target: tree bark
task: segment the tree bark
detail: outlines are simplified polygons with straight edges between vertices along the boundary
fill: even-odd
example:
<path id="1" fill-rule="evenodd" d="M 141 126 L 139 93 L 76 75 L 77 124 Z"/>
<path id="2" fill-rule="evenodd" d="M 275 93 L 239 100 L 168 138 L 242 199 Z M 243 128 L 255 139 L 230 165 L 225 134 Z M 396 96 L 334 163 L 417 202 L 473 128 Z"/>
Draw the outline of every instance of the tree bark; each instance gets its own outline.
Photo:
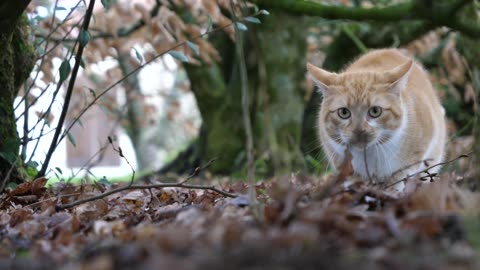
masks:
<path id="1" fill-rule="evenodd" d="M 245 35 L 245 56 L 248 75 L 251 115 L 257 164 L 256 171 L 262 176 L 277 173 L 286 173 L 303 167 L 301 152 L 298 146 L 300 142 L 301 126 L 304 107 L 304 94 L 306 39 L 308 31 L 298 31 L 299 28 L 306 29 L 313 23 L 305 19 L 281 14 L 275 14 L 262 19 L 262 24 L 251 28 Z M 188 158 L 195 164 L 202 164 L 213 158 L 217 159 L 208 169 L 214 173 L 229 174 L 243 170 L 246 162 L 245 143 L 245 132 L 242 124 L 241 91 L 241 82 L 235 52 L 235 44 L 224 34 L 215 34 L 213 42 L 223 58 L 222 62 L 207 66 L 186 66 L 187 73 L 201 113 L 203 122 L 203 131 L 194 152 L 202 156 L 195 158 Z M 195 166 L 167 166 L 170 169 L 175 168 L 191 169 Z M 177 165 L 183 162 L 177 160 Z"/>
<path id="2" fill-rule="evenodd" d="M 26 7 L 30 1 L 3 1 L 0 5 L 0 108 L 0 192 L 2 191 L 6 183 L 10 181 L 18 182 L 21 178 L 16 169 L 16 165 L 20 163 L 19 156 L 19 138 L 16 129 L 16 123 L 13 108 L 13 102 L 18 93 L 20 87 L 27 78 L 34 64 L 34 51 L 28 39 L 29 28 L 26 16 L 21 16 Z M 9 174 L 11 179 L 6 179 Z"/>

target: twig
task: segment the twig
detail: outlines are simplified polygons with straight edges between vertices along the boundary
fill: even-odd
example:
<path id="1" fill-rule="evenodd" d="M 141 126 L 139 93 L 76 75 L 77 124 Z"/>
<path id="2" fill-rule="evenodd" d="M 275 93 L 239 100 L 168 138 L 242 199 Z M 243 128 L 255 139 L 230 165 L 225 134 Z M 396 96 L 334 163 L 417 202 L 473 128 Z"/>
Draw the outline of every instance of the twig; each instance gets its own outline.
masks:
<path id="1" fill-rule="evenodd" d="M 249 193 L 250 199 L 253 203 L 255 200 L 255 177 L 254 154 L 254 145 L 252 127 L 250 116 L 249 86 L 248 75 L 245 61 L 244 48 L 244 38 L 237 24 L 235 24 L 235 28 L 236 44 L 235 44 L 241 83 L 241 102 L 243 125 L 245 132 L 246 141 L 247 171 L 247 177 L 250 184 Z M 238 21 L 235 11 L 233 1 L 230 1 L 230 5 L 231 13 L 235 21 Z"/>
<path id="2" fill-rule="evenodd" d="M 366 173 L 369 179 L 370 183 L 373 183 L 373 181 L 370 174 L 368 166 L 367 157 L 367 147 L 365 143 L 364 150 L 364 161 L 365 165 Z"/>
<path id="3" fill-rule="evenodd" d="M 4 192 L 3 191 L 9 179 L 11 174 L 16 167 L 15 164 L 16 164 L 18 160 L 18 156 L 12 164 L 7 173 L 3 179 L 0 185 L 0 194 Z"/>
<path id="4" fill-rule="evenodd" d="M 23 113 L 25 113 L 24 117 L 23 128 L 23 139 L 21 143 L 22 148 L 21 151 L 21 155 L 22 161 L 26 160 L 27 149 L 28 143 L 28 139 L 29 119 L 29 101 L 27 96 L 24 100 L 24 103 L 25 109 Z"/>
<path id="5" fill-rule="evenodd" d="M 218 189 L 213 186 L 206 186 L 186 184 L 184 183 L 196 175 L 202 170 L 208 167 L 213 163 L 215 159 L 210 160 L 208 163 L 201 167 L 197 167 L 191 175 L 184 180 L 178 183 L 167 183 L 148 185 L 132 185 L 135 177 L 135 171 L 132 166 L 128 160 L 123 154 L 121 147 L 116 148 L 113 144 L 112 138 L 108 135 L 108 141 L 112 146 L 114 151 L 118 152 L 121 157 L 126 160 L 132 171 L 132 176 L 130 181 L 128 185 L 108 191 L 99 195 L 65 204 L 56 206 L 57 211 L 66 209 L 88 202 L 104 198 L 110 195 L 123 191 L 127 190 L 140 189 L 147 189 L 151 192 L 151 188 L 157 188 L 174 187 L 194 189 L 210 190 L 216 192 L 225 196 L 234 198 L 236 195 L 223 191 Z"/>
<path id="6" fill-rule="evenodd" d="M 109 143 L 111 138 L 110 139 L 104 142 L 103 144 L 97 152 L 92 155 L 80 168 L 71 178 L 73 178 L 77 176 L 81 171 L 86 171 L 85 176 L 86 177 L 88 177 L 88 173 L 89 173 L 91 168 L 96 166 L 97 165 L 102 161 L 104 157 Z M 115 122 L 112 126 L 107 136 L 107 138 L 113 135 L 118 126 L 121 119 L 121 114 L 118 114 L 118 116 Z M 96 158 L 96 160 L 92 159 Z"/>
<path id="7" fill-rule="evenodd" d="M 44 162 L 41 169 L 36 177 L 40 177 L 44 176 L 49 164 L 51 158 L 54 152 L 57 147 L 57 145 L 68 110 L 70 101 L 75 83 L 78 71 L 82 61 L 82 57 L 85 44 L 82 44 L 82 42 L 79 42 L 77 53 L 75 57 L 75 64 L 73 68 L 66 94 L 62 110 L 54 137 L 52 141 Z M 93 13 L 93 9 L 95 4 L 95 0 L 90 0 L 90 2 L 87 10 L 82 28 L 83 31 L 88 31 L 89 24 Z"/>
<path id="8" fill-rule="evenodd" d="M 59 42 L 50 49 L 48 49 L 49 41 L 47 40 L 52 34 L 56 32 L 59 27 L 67 20 L 68 20 L 70 16 L 77 8 L 82 1 L 83 0 L 79 0 L 74 7 L 72 7 L 70 11 L 62 22 L 56 25 L 55 28 L 50 31 L 47 36 L 41 38 L 45 38 L 36 46 L 40 47 L 45 40 L 44 53 L 35 60 L 41 60 L 32 82 L 25 93 L 21 100 L 18 104 L 19 104 L 27 97 L 34 85 L 39 75 L 42 70 L 42 67 L 44 63 L 44 58 L 60 44 Z M 58 0 L 56 0 L 53 10 L 52 19 L 49 25 L 53 25 L 56 14 L 58 4 Z M 73 25 L 69 31 L 64 35 L 63 39 L 65 39 L 74 29 L 78 27 L 78 25 L 81 21 L 81 18 L 77 23 Z M 35 100 L 32 104 L 34 104 L 45 92 L 44 90 Z M 17 121 L 21 116 L 24 112 L 17 117 Z M 15 106 L 15 110 L 17 109 L 19 105 Z M 75 39 L 75 43 L 76 41 L 79 39 Z"/>
<path id="9" fill-rule="evenodd" d="M 122 150 L 120 146 L 117 148 L 113 145 L 113 141 L 111 137 L 109 136 L 107 137 L 109 142 L 112 146 L 113 150 L 119 153 L 120 157 L 122 157 L 127 163 L 130 167 L 132 171 L 132 176 L 128 186 L 132 186 L 135 178 L 135 174 L 136 172 L 133 167 L 129 161 L 123 154 Z"/>
<path id="10" fill-rule="evenodd" d="M 57 211 L 66 209 L 88 202 L 93 201 L 107 197 L 107 196 L 127 190 L 144 189 L 150 189 L 155 188 L 160 189 L 168 187 L 184 188 L 191 189 L 208 190 L 213 191 L 220 194 L 224 196 L 233 198 L 237 197 L 236 195 L 219 189 L 213 186 L 208 186 L 188 184 L 174 183 L 161 183 L 163 184 L 141 185 L 129 185 L 114 189 L 111 190 L 96 196 L 80 200 L 70 203 L 56 206 Z"/>
<path id="11" fill-rule="evenodd" d="M 146 21 L 144 19 L 140 19 L 132 25 L 127 29 L 121 28 L 114 34 L 101 31 L 97 29 L 94 29 L 100 33 L 96 35 L 92 35 L 91 40 L 113 38 L 124 37 L 128 36 L 142 27 L 146 25 Z M 53 41 L 58 42 L 75 42 L 77 39 L 67 39 L 66 37 L 59 39 L 51 38 L 50 35 L 46 36 L 40 34 L 36 34 L 36 36 Z M 162 5 L 161 1 L 157 0 L 155 5 L 150 12 L 150 17 L 152 18 L 157 16 L 159 12 Z"/>
<path id="12" fill-rule="evenodd" d="M 428 159 L 420 160 L 405 166 L 395 171 L 390 175 L 393 176 L 394 176 L 399 173 L 412 167 L 421 163 L 427 164 L 426 165 L 426 166 L 428 165 L 427 161 L 431 161 L 434 159 L 430 158 Z"/>
<path id="13" fill-rule="evenodd" d="M 192 174 L 191 174 L 185 179 L 179 182 L 179 184 L 184 184 L 192 178 L 196 176 L 202 171 L 206 169 L 211 166 L 216 159 L 217 158 L 212 158 L 214 159 L 209 160 L 206 164 L 201 167 L 196 167 L 193 172 Z"/>
<path id="14" fill-rule="evenodd" d="M 436 175 L 437 177 L 437 173 L 430 173 L 429 170 L 436 167 L 445 165 L 453 162 L 462 158 L 468 158 L 471 153 L 472 155 L 473 151 L 471 151 L 466 154 L 462 154 L 453 159 L 435 164 L 423 170 L 407 176 L 386 186 L 384 189 L 387 189 L 399 183 L 403 182 L 412 177 L 418 175 L 422 173 L 426 173 L 428 175 L 425 177 L 423 177 L 419 180 L 423 181 L 430 180 L 431 182 Z"/>

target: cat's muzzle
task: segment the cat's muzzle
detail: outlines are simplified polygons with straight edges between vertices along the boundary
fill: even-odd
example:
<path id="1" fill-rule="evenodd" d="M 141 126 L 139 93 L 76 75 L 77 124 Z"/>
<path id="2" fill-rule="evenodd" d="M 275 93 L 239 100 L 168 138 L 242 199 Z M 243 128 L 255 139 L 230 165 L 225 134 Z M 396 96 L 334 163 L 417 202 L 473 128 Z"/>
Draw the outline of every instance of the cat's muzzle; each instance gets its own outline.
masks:
<path id="1" fill-rule="evenodd" d="M 372 140 L 373 136 L 367 132 L 363 130 L 358 130 L 354 131 L 351 138 L 349 142 L 352 146 L 360 148 L 363 148 L 369 144 Z"/>

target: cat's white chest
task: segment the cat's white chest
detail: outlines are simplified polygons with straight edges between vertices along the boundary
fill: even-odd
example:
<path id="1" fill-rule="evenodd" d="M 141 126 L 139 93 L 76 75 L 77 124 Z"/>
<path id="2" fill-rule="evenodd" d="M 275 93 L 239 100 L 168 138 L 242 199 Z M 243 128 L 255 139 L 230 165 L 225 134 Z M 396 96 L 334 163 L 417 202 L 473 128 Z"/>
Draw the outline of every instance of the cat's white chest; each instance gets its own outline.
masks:
<path id="1" fill-rule="evenodd" d="M 352 155 L 352 166 L 355 174 L 361 175 L 363 179 L 371 179 L 375 181 L 382 181 L 386 178 L 391 176 L 395 173 L 402 169 L 405 165 L 401 157 L 399 148 L 403 139 L 400 134 L 395 134 L 390 140 L 381 145 L 372 146 L 366 149 L 352 148 L 349 150 Z M 329 139 L 329 144 L 335 151 L 337 156 L 343 160 L 346 147 L 339 144 Z"/>
<path id="2" fill-rule="evenodd" d="M 385 178 L 390 176 L 396 171 L 400 168 L 401 162 L 398 158 L 398 153 L 393 149 L 384 147 L 375 147 L 371 147 L 365 150 L 361 149 L 351 149 L 352 159 L 352 165 L 354 172 L 360 175 L 366 179 L 371 179 L 377 181 L 381 181 Z"/>

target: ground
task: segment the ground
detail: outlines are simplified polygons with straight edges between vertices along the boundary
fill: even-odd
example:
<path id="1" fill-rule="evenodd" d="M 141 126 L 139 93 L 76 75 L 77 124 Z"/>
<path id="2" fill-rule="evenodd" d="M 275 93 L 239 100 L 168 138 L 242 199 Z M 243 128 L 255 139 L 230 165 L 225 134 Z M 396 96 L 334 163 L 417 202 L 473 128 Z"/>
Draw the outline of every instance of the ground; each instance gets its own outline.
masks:
<path id="1" fill-rule="evenodd" d="M 126 190 L 95 200 L 72 206 L 67 204 L 103 193 L 122 184 L 99 183 L 73 186 L 61 183 L 48 189 L 44 188 L 45 178 L 21 185 L 3 196 L 0 208 L 0 268 L 25 269 L 78 268 L 93 269 L 249 269 L 474 269 L 480 266 L 475 241 L 478 230 L 475 209 L 478 198 L 477 194 L 458 187 L 459 182 L 464 185 L 467 180 L 447 174 L 431 183 L 417 187 L 418 178 L 408 179 L 417 189 L 406 195 L 385 190 L 379 185 L 371 185 L 363 181 L 357 182 L 346 188 L 339 176 L 316 177 L 296 174 L 286 177 L 279 177 L 258 183 L 255 188 L 257 201 L 253 204 L 248 196 L 248 184 L 229 179 L 211 179 L 197 178 L 187 179 L 189 185 L 210 185 L 227 192 L 223 195 L 211 190 L 201 190 L 185 188 L 148 188 Z M 157 184 L 158 179 L 149 184 Z"/>

